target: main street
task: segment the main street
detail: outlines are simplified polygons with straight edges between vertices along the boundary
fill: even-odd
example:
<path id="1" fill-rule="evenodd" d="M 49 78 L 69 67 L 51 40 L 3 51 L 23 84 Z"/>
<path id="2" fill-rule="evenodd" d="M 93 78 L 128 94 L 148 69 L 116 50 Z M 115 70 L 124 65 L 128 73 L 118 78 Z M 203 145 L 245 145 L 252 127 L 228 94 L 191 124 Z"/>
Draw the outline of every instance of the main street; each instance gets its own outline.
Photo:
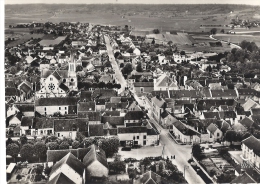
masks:
<path id="1" fill-rule="evenodd" d="M 196 183 L 197 184 L 203 184 L 205 183 L 197 173 L 191 167 L 187 161 L 191 156 L 191 145 L 180 145 L 176 144 L 174 140 L 169 136 L 169 131 L 166 129 L 164 129 L 148 114 L 152 123 L 154 124 L 160 133 L 160 144 L 165 146 L 164 149 L 164 157 L 169 156 L 167 157 L 171 158 L 171 156 L 175 155 L 175 159 L 172 159 L 174 165 L 175 164 L 181 172 L 184 172 L 184 168 L 185 166 L 189 166 L 189 168 L 185 170 L 185 179 L 186 179 L 188 183 L 192 184 Z M 111 63 L 112 66 L 115 72 L 117 82 L 121 84 L 121 88 L 120 91 L 123 91 L 127 85 L 126 81 L 121 72 L 118 65 L 115 60 L 112 48 L 110 44 L 110 40 L 106 35 L 105 38 L 108 53 Z M 145 107 L 145 109 L 147 109 L 148 105 L 135 94 L 132 96 L 134 96 L 139 105 Z"/>
<path id="2" fill-rule="evenodd" d="M 114 68 L 115 75 L 115 79 L 117 83 L 121 85 L 121 87 L 118 91 L 118 93 L 120 93 L 124 91 L 126 86 L 127 86 L 127 83 L 123 76 L 117 63 L 114 56 L 113 50 L 110 43 L 110 39 L 106 36 L 104 36 L 106 44 L 108 56 L 109 56 L 109 59 L 111 63 L 113 70 Z"/>

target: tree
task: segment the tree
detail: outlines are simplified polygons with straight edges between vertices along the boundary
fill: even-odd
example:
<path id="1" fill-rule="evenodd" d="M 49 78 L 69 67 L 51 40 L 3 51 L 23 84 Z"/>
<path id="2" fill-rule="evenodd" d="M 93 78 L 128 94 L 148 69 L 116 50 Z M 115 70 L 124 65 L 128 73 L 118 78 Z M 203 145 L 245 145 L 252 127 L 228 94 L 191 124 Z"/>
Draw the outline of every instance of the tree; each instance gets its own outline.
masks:
<path id="1" fill-rule="evenodd" d="M 181 56 L 182 54 L 182 56 L 186 54 L 185 51 L 181 51 L 180 54 Z"/>
<path id="2" fill-rule="evenodd" d="M 120 68 L 123 68 L 124 67 L 124 63 L 120 63 Z"/>
<path id="3" fill-rule="evenodd" d="M 6 149 L 6 154 L 12 156 L 14 159 L 14 163 L 15 161 L 15 159 L 18 155 L 20 150 L 18 145 L 14 143 L 12 143 L 8 145 Z"/>
<path id="4" fill-rule="evenodd" d="M 81 65 L 77 65 L 76 68 L 76 72 L 84 70 L 83 69 L 83 67 Z"/>
<path id="5" fill-rule="evenodd" d="M 20 152 L 21 157 L 27 160 L 31 158 L 33 156 L 34 150 L 34 146 L 30 144 L 24 144 L 21 149 Z"/>
<path id="6" fill-rule="evenodd" d="M 45 175 L 49 176 L 50 173 L 52 169 L 52 167 L 47 167 L 49 166 L 45 167 L 44 172 Z"/>
<path id="7" fill-rule="evenodd" d="M 170 40 L 170 42 L 169 40 L 167 44 L 170 46 L 174 43 Z"/>
<path id="8" fill-rule="evenodd" d="M 199 144 L 193 144 L 192 149 L 192 154 L 195 158 L 200 160 L 201 158 L 202 153 L 202 149 Z"/>
<path id="9" fill-rule="evenodd" d="M 27 135 L 22 134 L 24 135 L 21 135 L 20 140 L 21 145 L 23 145 L 27 143 L 28 139 L 26 136 Z"/>
<path id="10" fill-rule="evenodd" d="M 61 150 L 65 149 L 69 149 L 69 145 L 70 146 L 68 142 L 65 141 L 63 142 L 59 145 L 59 149 Z"/>
<path id="11" fill-rule="evenodd" d="M 36 142 L 34 145 L 34 154 L 39 157 L 39 163 L 40 161 L 40 157 L 46 155 L 47 149 L 46 145 L 42 142 Z"/>
<path id="12" fill-rule="evenodd" d="M 57 150 L 59 147 L 58 143 L 56 142 L 48 142 L 46 145 L 49 150 Z"/>
<path id="13" fill-rule="evenodd" d="M 153 32 L 155 34 L 159 34 L 160 33 L 159 29 L 154 29 Z"/>
<path id="14" fill-rule="evenodd" d="M 151 44 L 155 44 L 155 40 L 154 37 L 151 43 Z"/>
<path id="15" fill-rule="evenodd" d="M 93 144 L 94 143 L 94 139 L 92 138 L 85 138 L 82 142 L 81 144 L 83 144 L 83 147 L 86 148 Z"/>
<path id="16" fill-rule="evenodd" d="M 19 182 L 22 178 L 23 177 L 19 174 L 17 174 L 16 178 Z"/>
<path id="17" fill-rule="evenodd" d="M 72 147 L 73 149 L 77 149 L 80 145 L 80 142 L 76 140 L 72 142 Z"/>
<path id="18" fill-rule="evenodd" d="M 212 35 L 215 35 L 217 31 L 217 29 L 216 28 L 212 28 L 210 32 Z"/>
<path id="19" fill-rule="evenodd" d="M 109 168 L 115 172 L 119 174 L 120 173 L 125 171 L 125 162 L 121 161 L 116 161 L 112 162 L 109 164 Z"/>
<path id="20" fill-rule="evenodd" d="M 112 157 L 116 152 L 117 154 L 120 144 L 119 139 L 117 138 L 107 138 L 109 139 L 105 139 L 101 140 L 101 146 L 100 146 L 105 152 L 107 157 Z"/>
<path id="21" fill-rule="evenodd" d="M 132 64 L 128 63 L 127 63 L 122 70 L 123 75 L 128 75 L 133 71 Z"/>
<path id="22" fill-rule="evenodd" d="M 222 30 L 219 32 L 224 33 L 225 32 L 224 29 L 220 29 Z"/>
<path id="23" fill-rule="evenodd" d="M 137 65 L 136 70 L 138 72 L 143 72 L 142 65 L 140 61 Z"/>
<path id="24" fill-rule="evenodd" d="M 105 87 L 106 84 L 103 82 L 99 82 L 98 84 L 98 88 L 102 88 L 101 89 Z"/>

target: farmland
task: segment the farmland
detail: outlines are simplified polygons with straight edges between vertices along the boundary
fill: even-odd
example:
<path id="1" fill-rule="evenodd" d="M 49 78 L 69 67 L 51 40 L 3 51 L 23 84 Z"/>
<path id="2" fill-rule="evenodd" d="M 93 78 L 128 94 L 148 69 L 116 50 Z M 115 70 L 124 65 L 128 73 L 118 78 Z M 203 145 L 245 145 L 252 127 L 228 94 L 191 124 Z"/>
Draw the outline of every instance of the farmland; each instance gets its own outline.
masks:
<path id="1" fill-rule="evenodd" d="M 8 42 L 8 45 L 5 46 L 11 47 L 16 46 L 20 44 L 24 43 L 28 41 L 32 38 L 34 39 L 37 38 L 41 38 L 45 35 L 43 34 L 8 34 L 4 36 L 7 36 L 5 37 L 11 38 L 15 38 L 15 40 L 10 42 L 9 44 Z"/>
<path id="2" fill-rule="evenodd" d="M 233 43 L 238 44 L 242 42 L 244 40 L 246 40 L 251 42 L 255 42 L 259 47 L 260 45 L 260 36 L 244 35 L 239 35 L 223 34 L 218 34 L 213 37 L 220 40 L 229 41 Z"/>
<path id="3" fill-rule="evenodd" d="M 54 39 L 44 39 L 39 42 L 40 45 L 44 46 L 48 46 L 53 45 L 51 46 L 58 44 L 66 38 L 66 36 L 60 36 Z"/>

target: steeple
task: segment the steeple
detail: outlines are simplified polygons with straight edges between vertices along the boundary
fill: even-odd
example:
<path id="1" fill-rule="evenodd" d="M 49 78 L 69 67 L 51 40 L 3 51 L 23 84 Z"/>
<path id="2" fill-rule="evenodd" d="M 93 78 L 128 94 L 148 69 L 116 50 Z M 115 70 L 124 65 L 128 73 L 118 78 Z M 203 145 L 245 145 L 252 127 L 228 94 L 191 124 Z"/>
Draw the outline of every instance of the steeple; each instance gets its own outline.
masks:
<path id="1" fill-rule="evenodd" d="M 76 75 L 76 65 L 75 64 L 74 53 L 72 49 L 70 52 L 70 59 L 68 65 L 69 65 L 68 69 L 69 71 L 68 72 L 70 77 L 75 77 Z"/>

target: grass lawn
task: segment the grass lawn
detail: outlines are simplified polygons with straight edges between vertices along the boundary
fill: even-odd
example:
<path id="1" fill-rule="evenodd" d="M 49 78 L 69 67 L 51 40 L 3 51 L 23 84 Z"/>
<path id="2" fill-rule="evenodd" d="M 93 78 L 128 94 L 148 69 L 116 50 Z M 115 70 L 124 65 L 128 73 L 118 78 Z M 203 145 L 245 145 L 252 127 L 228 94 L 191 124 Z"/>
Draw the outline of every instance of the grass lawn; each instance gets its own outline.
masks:
<path id="1" fill-rule="evenodd" d="M 255 42 L 259 47 L 260 45 L 260 36 L 244 35 L 236 35 L 228 34 L 226 35 L 217 35 L 213 37 L 220 40 L 222 40 L 226 41 L 230 40 L 230 42 L 234 43 L 238 44 L 236 43 L 240 43 L 244 40 L 250 41 L 251 42 Z"/>
<path id="2" fill-rule="evenodd" d="M 121 158 L 123 159 L 128 158 L 134 158 L 138 160 L 142 159 L 146 157 L 152 157 L 161 156 L 162 154 L 162 152 L 163 146 L 145 146 L 147 147 L 143 147 L 136 149 L 131 149 L 131 151 L 121 151 L 121 147 L 120 146 L 118 154 L 122 156 Z"/>

